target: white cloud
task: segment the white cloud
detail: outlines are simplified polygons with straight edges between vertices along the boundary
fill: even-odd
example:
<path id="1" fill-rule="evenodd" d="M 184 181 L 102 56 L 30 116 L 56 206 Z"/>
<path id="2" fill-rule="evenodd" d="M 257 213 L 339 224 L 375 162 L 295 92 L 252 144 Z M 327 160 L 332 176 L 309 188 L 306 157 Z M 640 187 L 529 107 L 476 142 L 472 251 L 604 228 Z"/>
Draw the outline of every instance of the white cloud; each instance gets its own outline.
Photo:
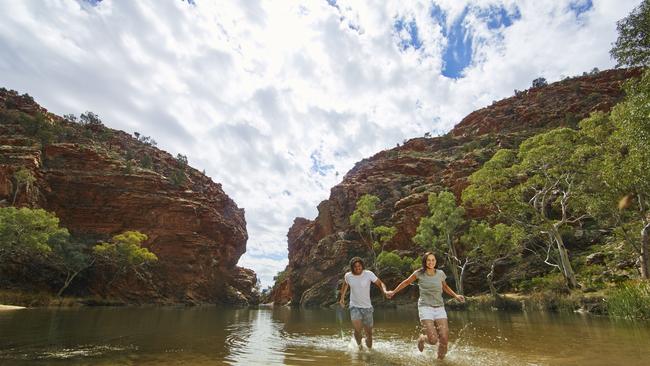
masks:
<path id="1" fill-rule="evenodd" d="M 473 61 L 458 80 L 442 77 L 442 53 L 447 43 L 441 25 L 431 18 L 432 3 L 421 1 L 337 1 L 336 8 L 325 1 L 275 2 L 223 2 L 197 1 L 196 7 L 180 1 L 104 1 L 95 7 L 73 0 L 41 2 L 0 1 L 0 84 L 32 95 L 47 108 L 59 114 L 95 111 L 111 127 L 152 136 L 165 151 L 186 154 L 194 167 L 207 171 L 246 212 L 249 234 L 248 251 L 239 263 L 257 270 L 265 287 L 286 263 L 286 234 L 295 216 L 315 217 L 317 205 L 356 161 L 428 131 L 446 131 L 470 111 L 512 94 L 512 89 L 526 89 L 534 77 L 543 76 L 552 81 L 598 67 L 602 69 L 614 66 L 607 53 L 616 36 L 615 21 L 626 15 L 638 1 L 593 1 L 593 8 L 577 17 L 569 8 L 570 1 L 472 1 L 473 8 L 496 6 L 519 9 L 521 18 L 509 27 L 491 31 L 474 15 L 465 20 L 477 40 Z M 411 35 L 393 29 L 397 19 L 416 22 L 422 48 L 401 50 L 400 43 Z M 450 21 L 458 17 L 469 2 L 447 0 L 436 2 Z M 320 166 L 329 168 L 311 170 L 316 156 Z"/>

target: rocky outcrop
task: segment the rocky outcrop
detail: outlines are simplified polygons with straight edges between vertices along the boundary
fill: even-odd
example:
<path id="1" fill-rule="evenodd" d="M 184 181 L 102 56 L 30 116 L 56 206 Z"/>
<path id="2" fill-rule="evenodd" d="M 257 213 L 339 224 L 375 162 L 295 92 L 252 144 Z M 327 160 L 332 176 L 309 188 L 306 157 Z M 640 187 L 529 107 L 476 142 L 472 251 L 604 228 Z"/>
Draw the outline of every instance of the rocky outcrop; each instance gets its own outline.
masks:
<path id="1" fill-rule="evenodd" d="M 71 292 L 117 298 L 130 302 L 180 303 L 243 303 L 256 301 L 254 290 L 257 280 L 253 271 L 237 267 L 237 262 L 246 249 L 247 234 L 244 213 L 223 191 L 221 185 L 167 153 L 158 149 L 145 139 L 137 139 L 125 132 L 108 129 L 99 123 L 85 125 L 68 121 L 50 113 L 35 103 L 29 96 L 2 89 L 0 93 L 0 201 L 5 205 L 14 205 L 43 208 L 55 213 L 74 237 L 90 245 L 128 230 L 138 230 L 149 237 L 144 246 L 157 255 L 160 261 L 144 276 L 128 276 L 106 289 L 107 275 L 98 269 L 90 270 Z M 20 168 L 28 169 L 37 180 L 29 187 L 17 187 L 12 175 Z"/>
<path id="2" fill-rule="evenodd" d="M 347 269 L 347 262 L 352 256 L 359 255 L 369 260 L 373 257 L 349 224 L 349 218 L 355 207 L 356 201 L 364 194 L 370 193 L 379 197 L 382 202 L 374 217 L 377 225 L 395 226 L 398 234 L 386 245 L 385 250 L 400 250 L 403 255 L 416 256 L 420 251 L 412 242 L 421 217 L 427 213 L 427 198 L 429 193 L 447 189 L 459 196 L 468 183 L 466 179 L 500 148 L 514 147 L 527 138 L 542 131 L 561 126 L 575 127 L 579 121 L 594 111 L 609 111 L 622 97 L 621 83 L 631 77 L 640 75 L 639 69 L 605 71 L 597 74 L 570 79 L 526 91 L 469 114 L 448 135 L 431 138 L 415 138 L 393 149 L 382 151 L 356 164 L 339 185 L 332 187 L 329 199 L 318 205 L 318 215 L 314 220 L 296 219 L 288 235 L 289 263 L 287 267 L 288 279 L 275 287 L 283 287 L 282 291 L 271 291 L 270 301 L 307 305 L 328 305 L 336 301 L 336 295 L 342 275 Z M 473 267 L 465 286 L 469 293 L 486 290 L 478 275 L 485 276 L 480 267 Z M 392 285 L 399 280 L 399 276 L 385 279 Z M 469 212 L 470 216 L 479 217 L 482 212 Z"/>

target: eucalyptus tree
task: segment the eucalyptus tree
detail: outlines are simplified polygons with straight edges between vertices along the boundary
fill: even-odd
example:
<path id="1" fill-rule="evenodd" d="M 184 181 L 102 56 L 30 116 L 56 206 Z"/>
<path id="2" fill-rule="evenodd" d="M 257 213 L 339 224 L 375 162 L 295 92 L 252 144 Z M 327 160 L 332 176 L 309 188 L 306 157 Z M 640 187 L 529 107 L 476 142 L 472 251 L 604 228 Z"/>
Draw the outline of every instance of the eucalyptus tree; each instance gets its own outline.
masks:
<path id="1" fill-rule="evenodd" d="M 492 207 L 498 220 L 543 234 L 547 238 L 544 262 L 558 268 L 562 273 L 569 287 L 576 288 L 578 284 L 561 232 L 565 228 L 572 228 L 588 217 L 583 205 L 582 192 L 583 183 L 589 176 L 582 155 L 575 154 L 583 143 L 581 132 L 567 128 L 558 128 L 532 137 L 524 141 L 517 150 L 500 150 L 483 167 L 469 177 L 471 185 L 462 193 L 465 204 Z"/>
<path id="2" fill-rule="evenodd" d="M 432 252 L 443 253 L 450 265 L 449 269 L 455 281 L 458 293 L 463 295 L 464 291 L 463 281 L 466 269 L 474 260 L 468 255 L 460 256 L 461 243 L 457 240 L 462 226 L 466 223 L 464 217 L 465 209 L 457 205 L 455 196 L 451 192 L 443 191 L 438 194 L 432 192 L 428 198 L 429 216 L 422 217 L 413 240 L 413 241 L 425 249 Z"/>
<path id="3" fill-rule="evenodd" d="M 650 64 L 650 0 L 644 0 L 626 17 L 617 22 L 618 37 L 609 53 L 617 62 L 617 66 L 646 66 Z"/>
<path id="4" fill-rule="evenodd" d="M 496 297 L 499 295 L 494 285 L 495 267 L 500 261 L 517 258 L 522 249 L 521 243 L 525 236 L 522 228 L 515 226 L 510 226 L 500 223 L 492 227 L 487 222 L 479 222 L 473 221 L 467 233 L 461 237 L 461 241 L 475 245 L 475 255 L 490 265 L 490 270 L 486 277 L 491 294 Z"/>
<path id="5" fill-rule="evenodd" d="M 593 190 L 594 194 L 589 197 L 589 208 L 592 213 L 615 228 L 615 232 L 632 248 L 639 257 L 639 270 L 642 278 L 650 279 L 650 148 L 650 124 L 647 119 L 650 114 L 650 75 L 647 71 L 640 80 L 628 82 L 625 86 L 626 98 L 612 109 L 611 114 L 597 113 L 580 123 L 581 132 L 592 141 L 591 159 L 589 166 L 591 174 L 595 178 Z"/>

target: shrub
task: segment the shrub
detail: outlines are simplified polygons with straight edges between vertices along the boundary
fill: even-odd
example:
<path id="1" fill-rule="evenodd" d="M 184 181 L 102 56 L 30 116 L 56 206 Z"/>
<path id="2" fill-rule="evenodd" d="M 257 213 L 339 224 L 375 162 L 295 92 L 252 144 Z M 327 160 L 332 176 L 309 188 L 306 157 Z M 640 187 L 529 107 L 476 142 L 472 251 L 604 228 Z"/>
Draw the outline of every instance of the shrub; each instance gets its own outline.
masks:
<path id="1" fill-rule="evenodd" d="M 567 285 L 565 280 L 561 273 L 554 272 L 542 277 L 537 277 L 527 280 L 522 281 L 519 286 L 521 291 L 526 292 L 543 291 L 547 291 L 563 293 L 568 291 Z"/>
<path id="2" fill-rule="evenodd" d="M 540 77 L 535 79 L 532 82 L 532 88 L 536 88 L 541 87 L 548 85 L 546 78 Z"/>
<path id="3" fill-rule="evenodd" d="M 619 287 L 609 292 L 606 299 L 607 309 L 610 316 L 632 319 L 650 319 L 650 282 L 639 281 L 637 282 L 628 282 L 623 284 Z"/>
<path id="4" fill-rule="evenodd" d="M 400 257 L 395 251 L 391 252 L 383 251 L 377 256 L 377 263 L 379 268 L 393 268 L 397 270 L 401 273 L 408 273 L 412 270 L 413 261 L 410 257 Z"/>

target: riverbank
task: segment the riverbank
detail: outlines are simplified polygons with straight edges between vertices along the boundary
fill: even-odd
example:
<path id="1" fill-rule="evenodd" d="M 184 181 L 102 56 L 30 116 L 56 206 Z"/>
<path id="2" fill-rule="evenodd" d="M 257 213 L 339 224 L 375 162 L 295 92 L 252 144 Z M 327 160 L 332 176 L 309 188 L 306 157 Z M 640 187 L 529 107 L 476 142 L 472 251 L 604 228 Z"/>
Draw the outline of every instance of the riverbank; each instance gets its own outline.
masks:
<path id="1" fill-rule="evenodd" d="M 473 296 L 466 296 L 466 303 L 460 303 L 454 300 L 448 300 L 446 305 L 448 309 L 455 310 L 477 311 L 488 310 L 521 311 L 535 311 L 565 313 L 580 313 L 596 315 L 610 315 L 608 309 L 608 298 L 609 294 L 604 291 L 586 293 L 581 291 L 576 291 L 568 293 L 560 293 L 549 291 L 544 291 L 526 294 L 518 293 L 499 294 L 496 298 L 489 294 Z M 5 290 L 0 292 L 0 303 L 2 307 L 73 307 L 96 306 L 130 306 L 143 304 L 130 304 L 119 300 L 88 297 L 66 297 L 60 298 L 48 293 L 29 293 Z M 375 304 L 377 308 L 390 308 L 415 306 L 415 301 L 394 301 L 388 302 L 380 301 Z M 262 307 L 273 307 L 273 304 L 261 304 Z M 180 305 L 178 304 L 157 304 L 161 305 Z"/>
<path id="2" fill-rule="evenodd" d="M 561 294 L 550 292 L 539 292 L 528 294 L 513 293 L 501 294 L 495 297 L 489 294 L 467 297 L 464 304 L 452 300 L 446 304 L 449 309 L 487 310 L 535 311 L 586 313 L 597 315 L 608 315 L 607 306 L 607 295 L 603 292 L 584 293 L 580 292 L 574 292 L 567 294 Z"/>
<path id="3" fill-rule="evenodd" d="M 0 290 L 0 307 L 17 307 L 21 308 L 44 307 L 68 307 L 91 306 L 123 306 L 127 305 L 123 301 L 90 297 L 58 297 L 52 294 L 45 292 L 26 292 L 6 290 Z"/>

